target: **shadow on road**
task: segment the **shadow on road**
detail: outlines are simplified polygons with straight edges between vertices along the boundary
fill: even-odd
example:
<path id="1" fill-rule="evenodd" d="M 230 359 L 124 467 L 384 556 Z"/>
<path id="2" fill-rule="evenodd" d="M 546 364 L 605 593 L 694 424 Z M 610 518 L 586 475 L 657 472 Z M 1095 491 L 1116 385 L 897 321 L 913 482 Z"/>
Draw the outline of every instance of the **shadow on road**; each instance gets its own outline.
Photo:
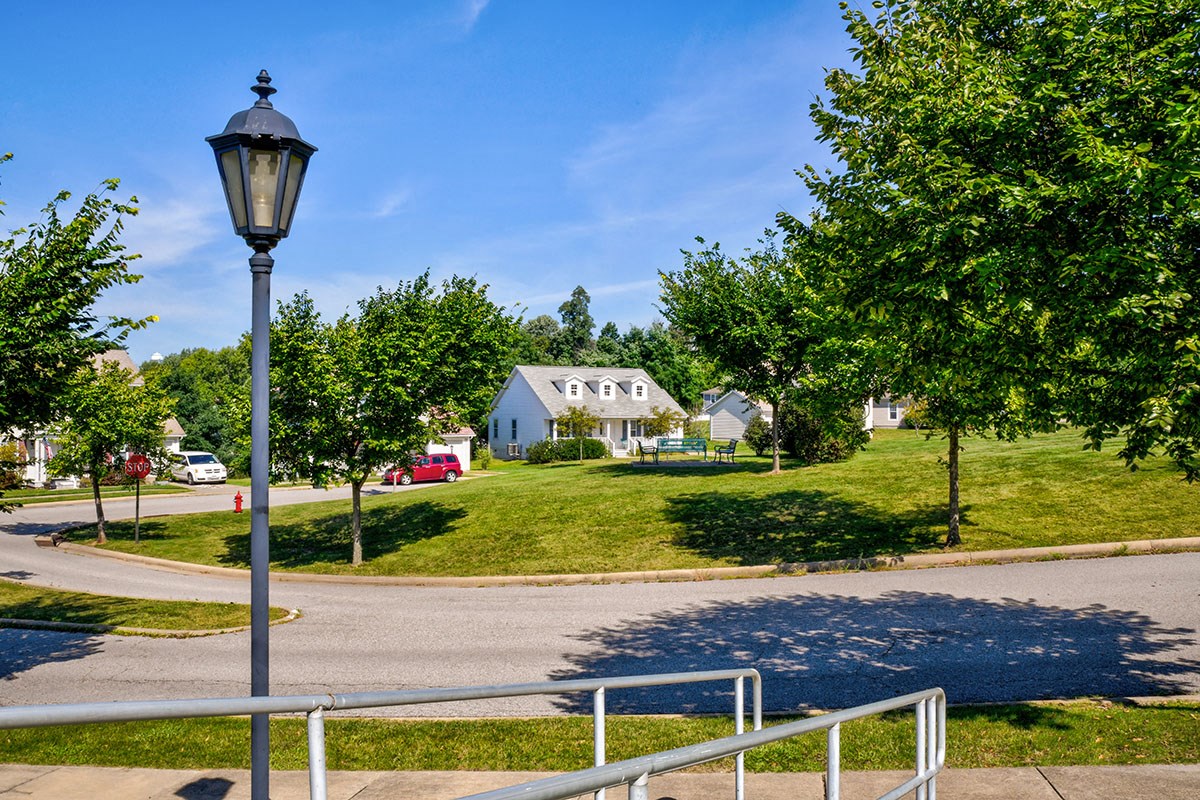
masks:
<path id="1" fill-rule="evenodd" d="M 98 651 L 103 639 L 99 635 L 83 633 L 0 628 L 0 680 L 14 680 L 18 674 L 45 663 L 66 661 L 84 658 Z"/>
<path id="2" fill-rule="evenodd" d="M 976 703 L 1090 696 L 1151 696 L 1194 691 L 1200 675 L 1200 661 L 1179 659 L 1178 649 L 1196 644 L 1194 629 L 1164 628 L 1142 614 L 1094 605 L 1074 610 L 1009 599 L 990 601 L 896 590 L 878 598 L 802 595 L 700 605 L 685 611 L 662 612 L 624 625 L 581 633 L 576 637 L 590 646 L 590 654 L 565 657 L 571 665 L 551 675 L 557 679 L 753 667 L 763 674 L 764 708 L 770 712 L 847 707 L 936 686 L 944 688 L 951 703 Z M 615 713 L 732 712 L 731 682 L 608 693 L 608 708 Z M 579 696 L 556 701 L 565 712 L 588 713 L 591 697 Z"/>

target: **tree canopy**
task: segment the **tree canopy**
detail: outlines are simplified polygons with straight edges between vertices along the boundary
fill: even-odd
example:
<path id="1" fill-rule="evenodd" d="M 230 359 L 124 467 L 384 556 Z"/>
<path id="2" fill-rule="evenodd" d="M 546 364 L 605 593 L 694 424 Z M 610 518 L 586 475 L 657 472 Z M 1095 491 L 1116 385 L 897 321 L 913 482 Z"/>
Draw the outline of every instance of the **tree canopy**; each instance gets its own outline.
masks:
<path id="1" fill-rule="evenodd" d="M 957 543 L 957 437 L 975 428 L 1011 437 L 1054 426 L 1062 418 L 1087 424 L 1093 444 L 1120 432 L 1129 435 L 1126 457 L 1142 457 L 1164 442 L 1186 466 L 1198 443 L 1189 408 L 1200 400 L 1194 348 L 1198 202 L 1197 78 L 1200 74 L 1198 8 L 1187 0 L 1157 3 L 1104 0 L 885 0 L 875 15 L 843 5 L 857 69 L 831 71 L 826 78 L 829 101 L 818 100 L 811 111 L 820 135 L 841 161 L 836 171 L 801 171 L 820 206 L 808 225 L 785 214 L 779 222 L 794 235 L 816 228 L 829 245 L 843 300 L 866 328 L 892 345 L 892 389 L 916 397 L 950 433 L 951 509 L 948 543 Z"/>
<path id="2" fill-rule="evenodd" d="M 280 305 L 271 327 L 271 454 L 273 470 L 278 477 L 300 477 L 320 486 L 334 479 L 349 482 L 352 488 L 352 564 L 363 562 L 359 496 L 364 483 L 386 465 L 406 466 L 409 453 L 423 451 L 428 442 L 481 416 L 501 378 L 502 358 L 513 344 L 515 322 L 486 297 L 486 288 L 469 279 L 454 277 L 435 290 L 427 273 L 390 291 L 379 287 L 376 294 L 359 302 L 357 318 L 346 315 L 333 324 L 322 321 L 306 292 Z"/>

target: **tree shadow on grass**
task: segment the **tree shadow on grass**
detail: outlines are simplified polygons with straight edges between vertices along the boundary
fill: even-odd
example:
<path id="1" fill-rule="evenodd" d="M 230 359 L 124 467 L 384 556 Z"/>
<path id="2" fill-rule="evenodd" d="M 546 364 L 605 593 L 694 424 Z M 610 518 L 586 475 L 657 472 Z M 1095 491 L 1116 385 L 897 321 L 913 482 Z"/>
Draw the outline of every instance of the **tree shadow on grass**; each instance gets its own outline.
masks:
<path id="1" fill-rule="evenodd" d="M 945 507 L 933 506 L 901 513 L 885 512 L 864 503 L 846 500 L 824 492 L 809 490 L 792 490 L 764 496 L 735 492 L 703 492 L 666 498 L 665 517 L 685 528 L 674 543 L 707 558 L 731 560 L 747 565 L 799 562 L 905 554 L 938 546 L 948 517 Z"/>
<path id="2" fill-rule="evenodd" d="M 1200 667 L 1194 628 L 1165 628 L 1143 614 L 1095 605 L 1068 609 L 1012 599 L 985 600 L 911 591 L 891 591 L 877 597 L 800 594 L 707 604 L 657 613 L 619 626 L 581 632 L 574 638 L 589 645 L 587 654 L 565 656 L 569 665 L 550 676 L 555 680 L 752 667 L 762 672 L 764 711 L 778 712 L 849 707 L 934 687 L 943 687 L 950 703 L 986 703 L 1094 696 L 1153 696 L 1196 692 L 1200 687 Z M 731 681 L 606 693 L 608 708 L 614 713 L 730 713 L 733 707 Z M 592 703 L 588 696 L 565 696 L 555 703 L 570 713 L 587 713 Z"/>
<path id="3" fill-rule="evenodd" d="M 367 561 L 390 553 L 409 544 L 443 535 L 453 529 L 453 524 L 467 515 L 465 510 L 447 507 L 434 502 L 425 501 L 402 505 L 382 505 L 362 510 L 363 559 Z M 305 567 L 325 563 L 349 563 L 352 551 L 351 511 L 348 503 L 345 512 L 292 524 L 272 523 L 270 531 L 270 552 L 272 565 L 285 568 Z M 225 552 L 217 558 L 223 565 L 244 568 L 250 566 L 250 536 L 249 531 L 224 537 Z"/>

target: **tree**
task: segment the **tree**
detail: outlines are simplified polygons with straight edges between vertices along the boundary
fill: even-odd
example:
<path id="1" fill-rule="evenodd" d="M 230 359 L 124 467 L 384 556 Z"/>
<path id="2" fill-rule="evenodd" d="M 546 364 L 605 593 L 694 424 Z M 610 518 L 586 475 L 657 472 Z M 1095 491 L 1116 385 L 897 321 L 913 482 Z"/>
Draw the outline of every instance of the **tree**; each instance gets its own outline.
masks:
<path id="1" fill-rule="evenodd" d="M 600 421 L 600 416 L 589 410 L 585 404 L 581 406 L 569 406 L 555 418 L 557 430 L 569 438 L 577 439 L 579 446 L 579 461 L 583 461 L 583 439 L 591 434 Z"/>
<path id="2" fill-rule="evenodd" d="M 960 542 L 957 486 L 959 439 L 975 429 L 1010 438 L 1054 427 L 1062 416 L 1087 424 L 1093 445 L 1121 431 L 1130 436 L 1123 455 L 1136 460 L 1165 442 L 1185 467 L 1200 441 L 1188 431 L 1200 393 L 1200 368 L 1191 354 L 1198 318 L 1186 298 L 1196 296 L 1198 116 L 1196 80 L 1200 58 L 1193 41 L 1200 11 L 1187 0 L 1153 4 L 1079 0 L 982 3 L 963 0 L 886 0 L 875 20 L 852 8 L 845 12 L 859 70 L 831 70 L 826 79 L 831 101 L 812 106 L 819 134 L 842 160 L 838 173 L 804 169 L 803 176 L 820 205 L 813 223 L 831 241 L 843 298 L 862 324 L 894 345 L 893 392 L 926 401 L 931 421 L 947 432 L 950 481 L 947 545 Z M 779 221 L 793 233 L 806 227 L 785 214 Z"/>
<path id="3" fill-rule="evenodd" d="M 655 320 L 647 329 L 631 328 L 625 339 L 626 361 L 621 366 L 645 369 L 652 379 L 685 409 L 698 410 L 702 393 L 714 380 L 712 367 L 690 346 L 684 334 L 678 329 Z"/>
<path id="4" fill-rule="evenodd" d="M 100 192 L 87 195 L 72 219 L 63 222 L 58 210 L 72 195 L 63 190 L 43 209 L 44 218 L 0 240 L 0 307 L 6 310 L 0 317 L 0 433 L 39 429 L 64 415 L 63 397 L 79 369 L 89 365 L 91 358 L 118 344 L 131 329 L 143 327 L 153 316 L 139 321 L 110 317 L 101 321 L 91 308 L 106 289 L 138 281 L 141 277 L 128 272 L 128 262 L 137 257 L 125 254 L 119 240 L 125 215 L 136 215 L 135 198 L 123 205 L 103 195 L 116 189 L 119 181 L 108 180 Z M 12 154 L 2 155 L 0 165 L 9 160 Z M 0 503 L 0 511 L 10 511 L 10 506 Z"/>
<path id="5" fill-rule="evenodd" d="M 593 348 L 595 343 L 592 337 L 594 321 L 589 311 L 590 297 L 582 286 L 577 286 L 572 292 L 570 299 L 561 304 L 558 310 L 562 324 L 557 343 L 557 354 L 568 363 L 579 364 L 585 352 Z"/>
<path id="6" fill-rule="evenodd" d="M 216 453 L 222 462 L 244 473 L 249 466 L 249 452 L 240 448 L 232 410 L 235 400 L 246 393 L 250 377 L 250 336 L 243 336 L 238 345 L 212 350 L 205 348 L 186 349 L 180 353 L 167 355 L 160 361 L 149 361 L 141 365 L 141 374 L 148 381 L 162 387 L 175 402 L 175 415 L 187 434 L 180 445 L 186 450 L 210 451 Z"/>
<path id="7" fill-rule="evenodd" d="M 806 272 L 805 258 L 820 259 L 819 250 L 811 246 L 811 237 L 794 236 L 794 248 L 783 254 L 776 248 L 773 233 L 767 230 L 762 249 L 735 260 L 715 246 L 693 253 L 684 251 L 684 270 L 661 274 L 663 311 L 670 323 L 686 334 L 698 351 L 717 365 L 724 387 L 771 403 L 773 436 L 773 474 L 780 473 L 778 426 L 780 404 L 786 393 L 808 386 L 811 396 L 829 395 L 823 402 L 845 403 L 869 393 L 873 364 L 867 344 L 841 332 L 842 315 L 831 295 L 818 283 L 819 271 Z"/>
<path id="8" fill-rule="evenodd" d="M 279 307 L 271 329 L 272 370 L 271 433 L 272 470 L 277 477 L 299 477 L 321 486 L 334 479 L 352 484 L 352 565 L 362 564 L 361 490 L 366 481 L 389 463 L 404 466 L 409 453 L 423 451 L 428 441 L 478 416 L 487 408 L 500 375 L 502 358 L 512 348 L 517 324 L 486 297 L 486 288 L 469 279 L 452 277 L 435 292 L 427 273 L 392 290 L 378 289 L 376 294 L 359 302 L 357 317 L 344 316 L 333 324 L 323 323 L 306 293 Z"/>
<path id="9" fill-rule="evenodd" d="M 100 487 L 104 478 L 123 469 L 123 452 L 144 454 L 157 464 L 160 472 L 165 468 L 164 425 L 172 410 L 171 399 L 159 387 L 134 380 L 134 374 L 111 361 L 103 361 L 96 367 L 86 366 L 76 372 L 64 395 L 72 414 L 53 428 L 51 434 L 60 448 L 48 464 L 50 472 L 57 475 L 87 475 L 91 481 L 97 518 L 97 540 L 101 545 L 107 541 Z"/>
<path id="10" fill-rule="evenodd" d="M 649 414 L 639 420 L 645 436 L 649 438 L 653 438 L 665 436 L 682 425 L 686 421 L 686 417 L 668 408 L 660 408 L 654 405 L 650 410 Z"/>
<path id="11" fill-rule="evenodd" d="M 756 456 L 762 456 L 773 444 L 772 426 L 768 425 L 762 413 L 754 413 L 747 424 L 744 435 L 746 444 L 753 450 Z"/>

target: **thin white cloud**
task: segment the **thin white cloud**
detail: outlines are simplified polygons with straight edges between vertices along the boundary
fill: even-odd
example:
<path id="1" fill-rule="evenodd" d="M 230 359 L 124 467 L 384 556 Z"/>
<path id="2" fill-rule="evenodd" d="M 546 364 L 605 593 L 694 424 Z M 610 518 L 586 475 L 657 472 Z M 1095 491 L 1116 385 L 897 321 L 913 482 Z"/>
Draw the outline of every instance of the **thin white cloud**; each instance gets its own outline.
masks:
<path id="1" fill-rule="evenodd" d="M 139 201 L 139 212 L 136 216 L 127 218 L 125 232 L 122 238 L 128 252 L 141 254 L 142 258 L 136 262 L 136 271 L 155 270 L 174 265 L 188 259 L 198 250 L 216 239 L 226 213 L 223 207 L 214 209 L 210 196 L 197 194 L 164 198 L 144 195 Z"/>
<path id="2" fill-rule="evenodd" d="M 402 188 L 385 195 L 371 213 L 372 218 L 380 219 L 390 217 L 395 215 L 409 205 L 414 193 L 408 188 Z"/>
<path id="3" fill-rule="evenodd" d="M 463 10 L 463 23 L 466 30 L 469 31 L 473 28 L 482 14 L 489 4 L 490 0 L 466 0 Z"/>

